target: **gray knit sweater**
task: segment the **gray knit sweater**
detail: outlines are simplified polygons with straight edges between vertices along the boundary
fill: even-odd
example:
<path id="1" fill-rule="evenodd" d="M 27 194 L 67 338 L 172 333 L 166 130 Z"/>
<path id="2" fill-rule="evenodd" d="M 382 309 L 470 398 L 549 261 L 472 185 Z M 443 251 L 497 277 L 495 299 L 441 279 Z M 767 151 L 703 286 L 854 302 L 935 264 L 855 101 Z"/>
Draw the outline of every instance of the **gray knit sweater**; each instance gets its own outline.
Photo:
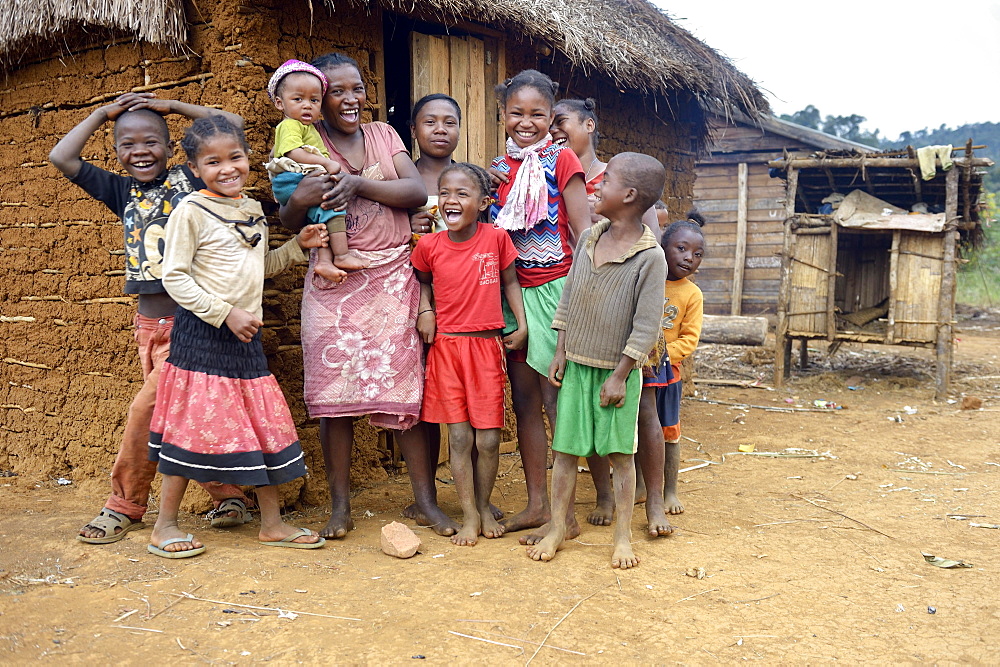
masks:
<path id="1" fill-rule="evenodd" d="M 598 239 L 611 225 L 606 218 L 582 234 L 574 255 L 574 259 L 551 328 L 565 331 L 566 358 L 577 363 L 598 368 L 615 369 L 624 354 L 636 360 L 636 368 L 641 366 L 656 343 L 664 305 L 664 286 L 666 278 L 666 263 L 664 255 L 648 227 L 632 248 L 620 257 L 598 268 L 594 267 L 594 251 Z"/>

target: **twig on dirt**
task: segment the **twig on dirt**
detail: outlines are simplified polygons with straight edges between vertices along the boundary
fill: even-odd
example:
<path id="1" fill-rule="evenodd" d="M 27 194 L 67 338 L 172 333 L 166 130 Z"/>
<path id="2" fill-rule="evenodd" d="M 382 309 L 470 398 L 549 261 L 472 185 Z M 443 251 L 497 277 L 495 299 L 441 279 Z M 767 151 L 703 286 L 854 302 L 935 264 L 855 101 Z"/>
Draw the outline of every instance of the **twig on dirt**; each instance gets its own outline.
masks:
<path id="1" fill-rule="evenodd" d="M 487 631 L 479 631 L 485 634 L 490 634 L 496 636 L 530 644 L 533 645 L 540 645 L 540 643 L 538 642 Z M 545 648 L 561 651 L 578 655 L 585 656 L 588 654 L 577 651 L 546 644 Z"/>
<path id="2" fill-rule="evenodd" d="M 138 609 L 133 609 L 121 615 L 117 618 L 112 621 L 112 623 L 118 623 L 132 615 L 138 612 Z"/>
<path id="3" fill-rule="evenodd" d="M 701 650 L 705 652 L 709 655 L 717 660 L 717 661 L 722 662 L 720 658 L 706 649 L 702 648 Z"/>
<path id="4" fill-rule="evenodd" d="M 171 602 L 166 606 L 162 609 L 151 616 L 148 616 L 146 620 L 150 620 L 154 618 L 165 611 L 178 603 L 185 598 L 180 597 L 175 600 Z M 199 585 L 191 590 L 196 591 L 204 585 Z"/>
<path id="5" fill-rule="evenodd" d="M 481 623 L 488 623 L 499 624 L 505 622 L 500 620 L 481 620 L 463 619 L 459 619 L 455 621 L 458 622 Z"/>
<path id="6" fill-rule="evenodd" d="M 735 601 L 731 604 L 743 604 L 760 601 L 766 600 L 780 595 L 782 593 L 777 593 L 764 597 L 746 600 Z M 753 636 L 769 637 L 765 635 L 736 635 L 739 637 L 755 637 Z"/>
<path id="7" fill-rule="evenodd" d="M 585 601 L 591 598 L 611 585 L 610 583 L 608 585 L 600 588 L 580 600 L 570 608 L 562 618 L 556 623 L 552 627 L 545 636 L 532 655 L 526 663 L 525 667 L 527 667 L 545 644 L 547 640 L 559 625 L 567 618 Z"/>
<path id="8" fill-rule="evenodd" d="M 872 531 L 892 539 L 896 539 L 892 536 L 887 534 L 864 523 L 836 510 L 825 507 L 811 500 L 796 494 L 790 494 L 794 497 L 809 503 L 824 510 L 838 515 L 844 518 L 852 521 Z"/>
<path id="9" fill-rule="evenodd" d="M 236 607 L 278 612 L 291 612 L 300 615 L 305 615 L 317 617 L 331 618 L 339 620 L 356 621 L 362 621 L 362 619 L 301 611 L 259 606 L 255 606 L 196 597 L 187 592 L 169 594 L 193 600 Z"/>
<path id="10" fill-rule="evenodd" d="M 676 603 L 682 602 L 707 593 L 720 590 L 717 588 L 713 588 L 687 597 L 680 600 L 676 601 Z"/>
<path id="11" fill-rule="evenodd" d="M 700 445 L 702 443 L 694 439 L 687 436 L 682 435 L 681 437 L 684 439 L 696 444 Z"/>
<path id="12" fill-rule="evenodd" d="M 932 471 L 912 470 L 896 469 L 891 472 L 911 474 L 911 473 L 916 474 L 947 475 L 970 474 L 974 474 L 973 472 L 957 473 L 941 471 Z"/>
<path id="13" fill-rule="evenodd" d="M 881 567 L 882 563 L 877 557 L 862 546 L 850 538 L 846 535 L 838 533 L 833 533 L 845 539 L 846 539 L 850 542 L 856 547 L 868 555 L 875 560 Z M 832 528 L 838 528 L 842 529 L 849 528 L 844 526 L 832 526 Z"/>
<path id="14" fill-rule="evenodd" d="M 153 629 L 140 627 L 129 626 L 117 625 L 112 627 L 119 629 L 133 630 L 150 632 L 163 634 L 165 631 Z"/>
<path id="15" fill-rule="evenodd" d="M 818 412 L 831 414 L 835 414 L 841 411 L 828 408 L 804 408 L 756 405 L 752 404 L 713 400 L 711 399 L 692 398 L 688 400 L 733 407 L 761 409 L 766 411 L 785 412 Z"/>
<path id="16" fill-rule="evenodd" d="M 519 649 L 522 655 L 524 652 L 523 647 L 499 642 L 491 640 L 464 634 L 453 631 L 449 631 L 450 634 L 466 638 L 472 639 L 491 644 L 501 646 Z"/>
<path id="17" fill-rule="evenodd" d="M 780 521 L 760 524 L 755 524 L 751 527 L 759 527 L 800 522 L 819 522 L 824 521 L 821 519 L 807 518 L 809 519 L 796 519 L 784 521 Z"/>

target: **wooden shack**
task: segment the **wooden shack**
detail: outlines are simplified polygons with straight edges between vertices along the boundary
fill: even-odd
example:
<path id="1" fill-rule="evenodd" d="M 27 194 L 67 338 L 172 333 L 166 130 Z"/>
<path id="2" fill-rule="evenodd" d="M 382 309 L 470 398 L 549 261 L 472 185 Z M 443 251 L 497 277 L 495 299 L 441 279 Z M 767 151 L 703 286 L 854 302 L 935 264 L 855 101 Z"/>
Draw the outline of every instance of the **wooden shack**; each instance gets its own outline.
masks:
<path id="1" fill-rule="evenodd" d="M 717 315 L 767 315 L 772 320 L 777 311 L 784 212 L 784 184 L 780 179 L 770 177 L 767 163 L 784 155 L 806 156 L 818 150 L 871 150 L 866 146 L 770 116 L 755 120 L 737 114 L 728 116 L 714 115 L 710 118 L 711 140 L 707 154 L 697 159 L 694 192 L 695 204 L 709 222 L 704 229 L 707 243 L 707 252 L 698 273 L 697 281 L 705 296 L 705 313 Z"/>
<path id="2" fill-rule="evenodd" d="M 939 398 L 947 391 L 951 372 L 956 276 L 960 238 L 972 239 L 979 230 L 978 204 L 982 178 L 977 168 L 991 166 L 992 161 L 974 156 L 970 143 L 963 156 L 954 158 L 954 166 L 945 172 L 939 167 L 931 179 L 923 180 L 914 150 L 885 154 L 833 152 L 774 161 L 770 165 L 782 171 L 786 188 L 776 340 L 775 382 L 780 384 L 790 372 L 792 341 L 800 340 L 800 365 L 807 364 L 808 341 L 827 340 L 833 351 L 845 341 L 923 347 L 935 350 L 935 386 Z M 830 202 L 832 192 L 845 197 L 842 202 Z M 819 211 L 825 201 L 837 210 Z"/>
<path id="3" fill-rule="evenodd" d="M 566 95 L 597 98 L 605 155 L 631 149 L 651 153 L 666 165 L 669 176 L 664 195 L 679 216 L 691 200 L 695 156 L 707 139 L 706 109 L 719 103 L 749 115 L 767 107 L 761 93 L 747 77 L 645 0 L 461 2 L 434 0 L 359 0 L 228 2 L 224 0 L 118 0 L 48 3 L 6 0 L 0 28 L 0 139 L 7 147 L 0 158 L 0 376 L 0 470 L 35 476 L 60 475 L 80 479 L 106 475 L 119 444 L 127 408 L 141 375 L 131 339 L 132 297 L 121 296 L 122 225 L 102 206 L 65 180 L 46 160 L 53 144 L 94 109 L 127 91 L 153 91 L 160 97 L 222 107 L 245 117 L 249 141 L 256 155 L 266 155 L 279 116 L 264 92 L 269 75 L 287 58 L 308 59 L 330 51 L 342 51 L 358 60 L 369 91 L 365 118 L 388 121 L 409 141 L 405 124 L 413 100 L 427 92 L 449 92 L 463 103 L 465 130 L 458 156 L 484 164 L 502 149 L 504 138 L 492 86 L 523 68 L 536 67 L 561 82 Z M 271 367 L 287 394 L 311 470 L 322 470 L 317 423 L 307 419 L 303 403 L 299 315 L 302 273 L 292 271 L 265 285 L 264 343 Z M 361 424 L 351 481 L 360 487 L 386 478 L 376 432 Z M 85 146 L 84 158 L 112 171 L 117 169 L 109 123 Z M 317 505 L 325 501 L 326 486 L 320 473 L 285 494 Z M 263 201 L 271 197 L 263 169 L 255 164 L 247 191 Z M 186 123 L 172 116 L 167 121 L 176 139 Z"/>

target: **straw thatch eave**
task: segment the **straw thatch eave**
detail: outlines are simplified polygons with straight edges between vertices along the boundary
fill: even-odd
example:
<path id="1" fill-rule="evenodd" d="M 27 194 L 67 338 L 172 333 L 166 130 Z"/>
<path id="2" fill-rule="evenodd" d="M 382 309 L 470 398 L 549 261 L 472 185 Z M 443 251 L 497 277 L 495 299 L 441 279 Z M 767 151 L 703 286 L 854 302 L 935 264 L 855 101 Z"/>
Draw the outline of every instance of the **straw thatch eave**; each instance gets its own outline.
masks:
<path id="1" fill-rule="evenodd" d="M 586 72 L 602 72 L 621 88 L 668 95 L 679 92 L 691 93 L 703 109 L 731 109 L 755 118 L 768 110 L 768 104 L 756 85 L 725 58 L 673 22 L 668 15 L 644 0 L 423 0 L 378 0 L 383 7 L 406 14 L 419 13 L 435 16 L 441 22 L 450 26 L 462 21 L 473 21 L 550 45 Z M 96 27 L 124 32 L 138 40 L 182 50 L 187 41 L 187 24 L 182 0 L 87 0 L 82 2 L 46 0 L 0 0 L 0 69 L 14 68 L 21 52 L 33 44 L 57 41 L 61 34 L 75 27 Z M 360 7 L 369 6 L 373 0 L 347 0 Z M 323 0 L 331 11 L 342 0 Z"/>

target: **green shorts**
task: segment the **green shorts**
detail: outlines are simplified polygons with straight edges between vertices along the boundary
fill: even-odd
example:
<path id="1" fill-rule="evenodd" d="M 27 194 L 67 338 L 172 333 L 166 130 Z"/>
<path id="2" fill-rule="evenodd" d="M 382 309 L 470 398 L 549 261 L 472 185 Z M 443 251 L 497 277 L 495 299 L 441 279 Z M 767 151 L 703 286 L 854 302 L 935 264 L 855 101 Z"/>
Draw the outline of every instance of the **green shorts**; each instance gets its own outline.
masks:
<path id="1" fill-rule="evenodd" d="M 526 361 L 535 371 L 544 376 L 548 376 L 548 370 L 554 356 L 559 332 L 550 328 L 566 281 L 566 276 L 535 287 L 521 288 L 528 329 L 528 340 L 526 354 L 522 352 L 519 359 L 516 352 L 510 354 L 513 361 Z M 516 330 L 516 320 L 504 299 L 503 308 L 505 323 L 504 335 Z"/>
<path id="2" fill-rule="evenodd" d="M 624 406 L 620 408 L 614 406 L 602 407 L 600 403 L 600 391 L 603 384 L 614 371 L 609 369 L 600 369 L 567 360 L 561 388 L 559 392 L 556 425 L 552 447 L 554 451 L 577 456 L 587 457 L 596 454 L 604 457 L 610 453 L 635 454 L 637 447 L 637 422 L 642 378 L 640 369 L 632 369 L 627 378 Z"/>

